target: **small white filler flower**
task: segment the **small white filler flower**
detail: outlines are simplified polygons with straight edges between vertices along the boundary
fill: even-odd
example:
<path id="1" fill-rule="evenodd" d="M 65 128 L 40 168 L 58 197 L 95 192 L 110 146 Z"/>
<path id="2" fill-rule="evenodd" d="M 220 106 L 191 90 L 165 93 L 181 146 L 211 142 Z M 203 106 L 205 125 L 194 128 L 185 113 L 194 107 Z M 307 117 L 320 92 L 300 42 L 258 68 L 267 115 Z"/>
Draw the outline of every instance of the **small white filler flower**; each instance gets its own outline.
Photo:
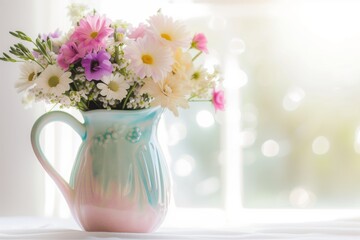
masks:
<path id="1" fill-rule="evenodd" d="M 126 97 L 127 93 L 126 89 L 127 90 L 130 86 L 125 80 L 123 76 L 117 73 L 116 75 L 105 76 L 101 79 L 103 83 L 98 83 L 97 86 L 101 91 L 100 92 L 101 95 L 106 97 L 107 100 L 115 99 L 116 100 L 121 100 Z"/>

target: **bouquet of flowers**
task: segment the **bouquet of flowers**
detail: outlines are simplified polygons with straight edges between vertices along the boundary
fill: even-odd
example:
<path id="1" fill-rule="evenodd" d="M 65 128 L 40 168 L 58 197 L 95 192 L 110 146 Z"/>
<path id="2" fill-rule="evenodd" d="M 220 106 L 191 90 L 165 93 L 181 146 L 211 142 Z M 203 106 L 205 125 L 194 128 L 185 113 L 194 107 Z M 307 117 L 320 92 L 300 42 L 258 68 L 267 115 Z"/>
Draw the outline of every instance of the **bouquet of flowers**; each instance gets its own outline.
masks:
<path id="1" fill-rule="evenodd" d="M 105 16 L 99 14 L 94 11 L 89 11 L 83 6 L 69 6 L 73 27 L 65 34 L 61 34 L 58 30 L 53 33 L 40 35 L 34 40 L 21 31 L 9 33 L 24 42 L 15 44 L 9 50 L 10 54 L 3 53 L 1 60 L 11 62 L 22 62 L 20 79 L 15 85 L 17 89 L 36 101 L 43 101 L 63 107 L 74 107 L 82 111 L 87 111 L 97 109 L 122 109 L 131 110 L 160 106 L 170 110 L 178 116 L 178 108 L 189 108 L 189 101 L 212 101 L 216 110 L 223 109 L 224 105 L 224 94 L 220 87 L 221 79 L 217 70 L 210 73 L 200 64 L 194 65 L 201 53 L 208 53 L 206 37 L 201 33 L 190 35 L 183 23 L 159 12 L 149 18 L 146 23 L 142 23 L 135 28 L 122 21 L 112 21 Z M 32 44 L 31 49 L 25 44 Z"/>

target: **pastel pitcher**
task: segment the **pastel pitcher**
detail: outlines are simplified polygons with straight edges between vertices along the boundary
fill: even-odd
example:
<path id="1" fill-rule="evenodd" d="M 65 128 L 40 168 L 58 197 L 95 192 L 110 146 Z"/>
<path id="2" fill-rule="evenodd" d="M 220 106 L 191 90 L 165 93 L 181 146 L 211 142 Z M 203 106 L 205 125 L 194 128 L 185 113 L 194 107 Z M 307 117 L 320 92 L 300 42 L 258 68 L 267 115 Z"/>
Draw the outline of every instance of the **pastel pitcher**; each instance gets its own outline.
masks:
<path id="1" fill-rule="evenodd" d="M 32 146 L 37 157 L 41 164 L 58 186 L 65 198 L 75 219 L 87 231 L 141 232 L 150 232 L 156 230 L 163 221 L 167 212 L 170 196 L 170 188 L 169 175 L 165 159 L 159 145 L 157 138 L 157 128 L 162 109 L 157 107 L 143 110 L 95 110 L 82 113 L 84 120 L 84 125 L 67 113 L 57 111 L 46 113 L 35 122 L 31 135 Z M 70 182 L 65 181 L 49 163 L 42 152 L 39 142 L 39 136 L 42 129 L 47 123 L 61 121 L 71 126 L 80 136 L 82 140 L 72 171 Z"/>

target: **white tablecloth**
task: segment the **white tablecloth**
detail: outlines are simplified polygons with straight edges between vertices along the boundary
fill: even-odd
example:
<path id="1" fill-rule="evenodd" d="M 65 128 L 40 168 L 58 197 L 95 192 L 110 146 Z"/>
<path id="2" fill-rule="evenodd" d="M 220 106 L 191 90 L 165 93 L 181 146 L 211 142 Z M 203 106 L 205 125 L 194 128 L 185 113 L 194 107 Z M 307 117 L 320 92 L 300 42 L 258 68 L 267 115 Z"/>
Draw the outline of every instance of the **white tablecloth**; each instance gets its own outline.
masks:
<path id="1" fill-rule="evenodd" d="M 360 239 L 360 219 L 342 220 L 306 223 L 272 224 L 255 224 L 233 228 L 226 228 L 222 227 L 216 228 L 207 228 L 206 226 L 199 228 L 174 228 L 162 227 L 157 232 L 148 234 L 122 233 L 86 232 L 82 231 L 73 220 L 66 220 L 50 218 L 18 217 L 4 217 L 0 219 L 0 239 L 105 239 L 109 240 L 114 239 L 171 239 L 175 240 L 190 239 L 198 239 L 202 240 L 207 239 L 245 239 L 249 240 L 257 239 L 265 240 L 270 239 L 272 240 L 277 239 L 336 240 Z"/>

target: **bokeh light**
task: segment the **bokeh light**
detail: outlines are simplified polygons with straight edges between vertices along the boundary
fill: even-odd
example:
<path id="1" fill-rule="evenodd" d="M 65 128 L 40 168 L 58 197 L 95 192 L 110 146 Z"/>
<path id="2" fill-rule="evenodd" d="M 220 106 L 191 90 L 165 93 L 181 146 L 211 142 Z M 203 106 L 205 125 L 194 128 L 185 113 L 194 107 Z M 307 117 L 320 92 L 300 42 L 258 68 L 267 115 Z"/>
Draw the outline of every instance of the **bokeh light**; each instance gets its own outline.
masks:
<path id="1" fill-rule="evenodd" d="M 196 120 L 199 126 L 203 128 L 207 128 L 213 125 L 214 125 L 215 121 L 213 114 L 210 111 L 206 110 L 200 110 L 196 115 Z"/>
<path id="2" fill-rule="evenodd" d="M 243 40 L 239 38 L 232 38 L 230 41 L 229 47 L 231 52 L 237 54 L 242 54 L 245 50 L 245 44 Z"/>
<path id="3" fill-rule="evenodd" d="M 243 130 L 240 134 L 240 146 L 244 148 L 245 148 L 249 147 L 253 145 L 256 139 L 256 134 L 255 130 L 249 129 L 245 129 L 247 130 Z"/>
<path id="4" fill-rule="evenodd" d="M 183 155 L 175 162 L 174 169 L 176 175 L 182 177 L 183 177 L 187 176 L 191 174 L 195 166 L 195 161 L 193 157 L 189 155 Z"/>
<path id="5" fill-rule="evenodd" d="M 289 200 L 291 204 L 295 207 L 301 208 L 305 208 L 310 206 L 314 203 L 315 199 L 315 198 L 314 194 L 302 187 L 296 187 L 290 192 L 289 196 Z"/>
<path id="6" fill-rule="evenodd" d="M 219 178 L 215 177 L 211 177 L 204 180 L 197 184 L 195 190 L 197 194 L 202 195 L 208 195 L 216 193 L 219 190 L 220 186 L 220 182 Z"/>
<path id="7" fill-rule="evenodd" d="M 280 148 L 279 143 L 274 140 L 271 139 L 264 142 L 261 147 L 261 152 L 262 152 L 264 156 L 269 157 L 274 157 L 278 155 L 280 150 Z"/>
<path id="8" fill-rule="evenodd" d="M 171 146 L 178 144 L 179 141 L 187 137 L 187 128 L 185 124 L 183 122 L 179 121 L 178 122 L 172 123 L 168 128 L 167 134 L 168 133 L 167 137 L 168 139 L 167 143 L 170 147 Z"/>
<path id="9" fill-rule="evenodd" d="M 293 111 L 297 109 L 300 105 L 305 96 L 305 92 L 302 88 L 296 87 L 294 87 L 290 89 L 289 90 L 283 99 L 283 108 L 288 111 Z"/>
<path id="10" fill-rule="evenodd" d="M 312 147 L 313 152 L 318 155 L 322 155 L 327 153 L 329 151 L 330 147 L 330 143 L 328 139 L 326 137 L 322 136 L 318 136 L 313 140 Z"/>

